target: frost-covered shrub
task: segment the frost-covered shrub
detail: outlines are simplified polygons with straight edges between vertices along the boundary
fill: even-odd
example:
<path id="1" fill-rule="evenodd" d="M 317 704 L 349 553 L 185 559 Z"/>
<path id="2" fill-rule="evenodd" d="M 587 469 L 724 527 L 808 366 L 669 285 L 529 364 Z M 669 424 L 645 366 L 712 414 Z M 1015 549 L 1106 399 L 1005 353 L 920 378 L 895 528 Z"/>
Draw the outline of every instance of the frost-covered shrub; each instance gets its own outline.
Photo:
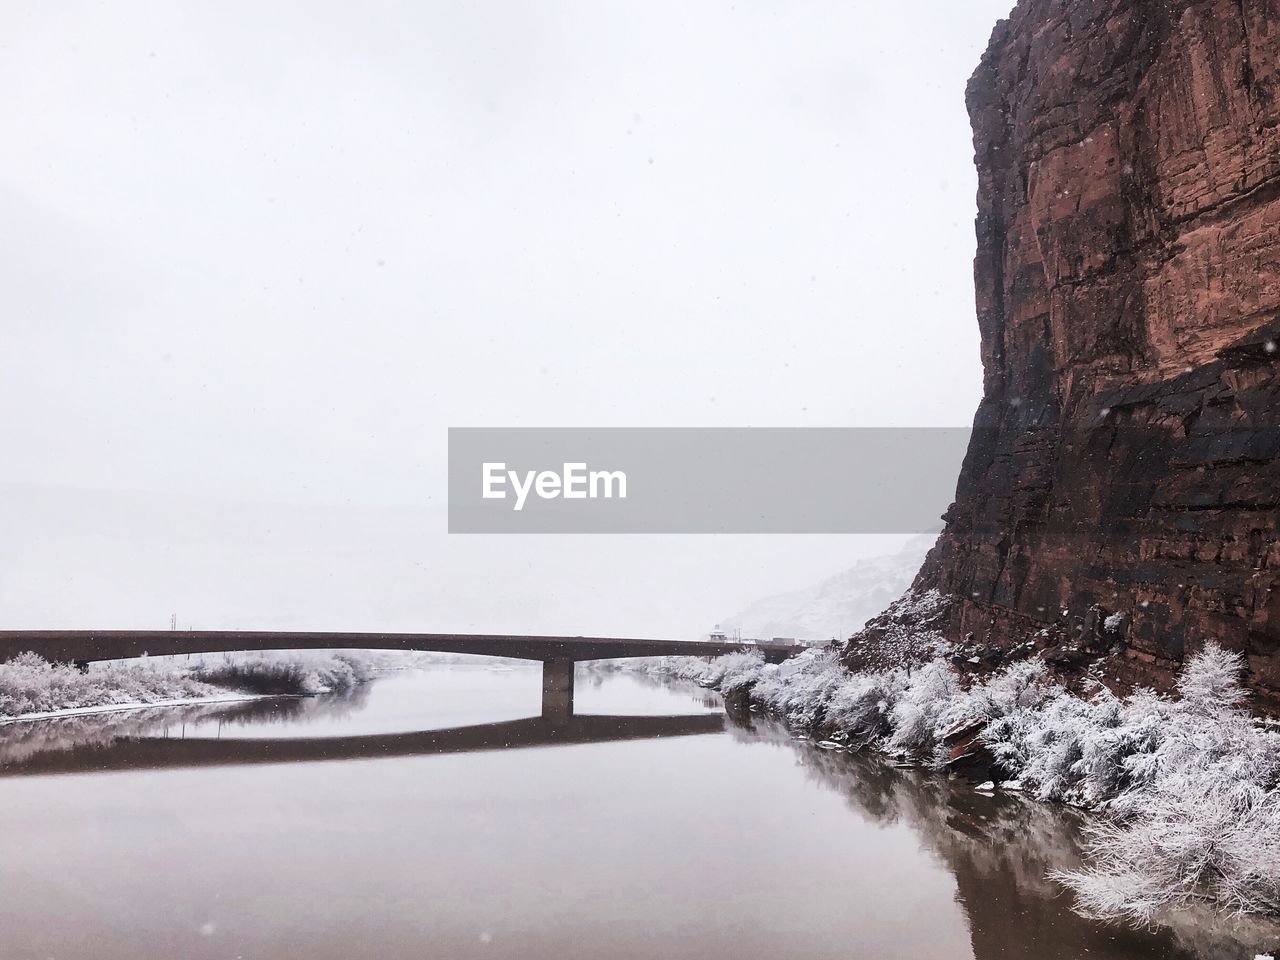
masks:
<path id="1" fill-rule="evenodd" d="M 1029 759 L 1027 738 L 1034 724 L 1034 713 L 1062 692 L 1060 686 L 1050 681 L 1045 664 L 1039 660 L 1026 660 L 1011 665 L 954 697 L 942 712 L 939 723 L 941 737 L 949 730 L 977 721 L 987 723 L 980 736 L 1006 770 L 1021 770 Z"/>
<path id="2" fill-rule="evenodd" d="M 877 739 L 887 737 L 892 731 L 890 719 L 894 708 L 907 686 L 907 676 L 904 670 L 868 672 L 847 676 L 834 692 L 828 707 L 827 718 L 831 725 L 851 735 L 865 739 Z"/>
<path id="3" fill-rule="evenodd" d="M 221 663 L 200 665 L 193 672 L 193 676 L 210 684 L 254 693 L 312 695 L 331 692 L 344 692 L 371 678 L 373 671 L 370 665 L 358 657 L 337 654 L 317 656 L 264 655 L 248 657 L 229 657 Z"/>
<path id="4" fill-rule="evenodd" d="M 1159 910 L 1209 899 L 1242 911 L 1280 913 L 1280 734 L 1256 727 L 1240 706 L 1246 694 L 1239 680 L 1244 660 L 1211 644 L 1190 660 L 1178 684 L 1181 700 L 1170 701 L 1146 693 L 1123 704 L 1118 730 L 1127 731 L 1130 753 L 1119 761 L 1126 774 L 1107 806 L 1108 816 L 1092 828 L 1087 869 L 1059 877 L 1077 893 L 1079 910 L 1094 917 L 1150 920 Z"/>
<path id="5" fill-rule="evenodd" d="M 945 661 L 935 660 L 914 673 L 890 714 L 892 733 L 887 742 L 888 749 L 895 753 L 920 757 L 932 757 L 937 750 L 942 731 L 941 718 L 961 692 L 958 677 Z"/>
<path id="6" fill-rule="evenodd" d="M 765 665 L 763 657 L 760 653 L 752 651 L 728 654 L 713 661 L 707 674 L 707 680 L 717 686 L 724 695 L 731 696 L 753 685 L 762 675 Z"/>
<path id="7" fill-rule="evenodd" d="M 1159 749 L 1167 729 L 1171 701 L 1148 690 L 1139 690 L 1123 702 L 1103 688 L 1087 703 L 1089 724 L 1080 737 L 1081 756 L 1074 771 L 1079 782 L 1073 798 L 1086 805 L 1098 805 L 1148 781 L 1153 768 L 1150 760 Z"/>
<path id="8" fill-rule="evenodd" d="M 993 720 L 1021 714 L 1039 708 L 1048 700 L 1061 693 L 1061 686 L 1049 680 L 1047 667 L 1042 660 L 1032 659 L 1012 664 L 984 681 L 975 683 L 967 690 L 953 697 L 942 717 L 942 723 L 946 725 L 973 719 Z"/>
<path id="9" fill-rule="evenodd" d="M 1079 785 L 1084 773 L 1083 761 L 1086 744 L 1095 737 L 1100 729 L 1114 722 L 1107 705 L 1096 700 L 1084 701 L 1072 695 L 1059 692 L 1039 705 L 1038 709 L 1011 713 L 992 722 L 982 734 L 982 738 L 997 759 L 1042 799 L 1075 799 L 1073 792 Z"/>
<path id="10" fill-rule="evenodd" d="M 377 668 L 376 659 L 352 653 L 241 656 L 231 654 L 216 662 L 200 661 L 193 667 L 163 658 L 92 664 L 86 671 L 69 664 L 52 663 L 33 653 L 24 653 L 0 665 L 0 717 L 102 706 L 153 703 L 159 701 L 213 696 L 229 688 L 246 692 L 308 694 L 345 691 L 373 677 Z"/>
<path id="11" fill-rule="evenodd" d="M 663 675 L 676 679 L 702 682 L 707 679 L 710 666 L 708 662 L 694 657 L 669 657 L 662 658 L 663 662 L 661 669 Z"/>
<path id="12" fill-rule="evenodd" d="M 1177 685 L 1184 709 L 1205 716 L 1216 716 L 1233 711 L 1245 702 L 1248 694 L 1240 680 L 1245 664 L 1242 655 L 1237 652 L 1225 650 L 1216 643 L 1209 643 L 1189 661 L 1179 677 Z"/>
<path id="13" fill-rule="evenodd" d="M 34 653 L 24 653 L 0 665 L 0 716 L 8 717 L 70 709 L 207 696 L 215 692 L 213 688 L 180 672 L 169 669 L 155 669 L 146 659 L 127 664 L 96 664 L 84 672 L 70 664 L 49 662 Z"/>
<path id="14" fill-rule="evenodd" d="M 1169 775 L 1142 789 L 1128 817 L 1101 820 L 1091 828 L 1086 869 L 1058 876 L 1077 894 L 1077 908 L 1090 917 L 1150 920 L 1161 910 L 1211 899 L 1231 909 L 1280 914 L 1280 804 L 1274 787 L 1223 776 L 1220 770 L 1200 770 Z"/>
<path id="15" fill-rule="evenodd" d="M 764 669 L 752 692 L 752 700 L 772 711 L 781 714 L 793 723 L 806 726 L 813 724 L 825 716 L 828 705 L 838 687 L 848 678 L 848 673 L 832 653 L 811 651 L 802 654 L 782 665 Z"/>
<path id="16" fill-rule="evenodd" d="M 621 660 L 584 661 L 580 663 L 586 670 L 597 673 L 625 672 L 665 680 L 682 680 L 708 685 L 708 677 L 711 667 L 710 661 L 689 656 L 633 658 Z"/>
<path id="17" fill-rule="evenodd" d="M 1049 699 L 1038 709 L 993 723 L 982 735 L 998 758 L 1043 800 L 1063 800 L 1087 806 L 1097 806 L 1150 779 L 1153 759 L 1165 736 L 1172 702 L 1151 692 L 1140 690 L 1127 700 L 1121 700 L 1103 687 L 1087 700 L 1062 692 Z"/>

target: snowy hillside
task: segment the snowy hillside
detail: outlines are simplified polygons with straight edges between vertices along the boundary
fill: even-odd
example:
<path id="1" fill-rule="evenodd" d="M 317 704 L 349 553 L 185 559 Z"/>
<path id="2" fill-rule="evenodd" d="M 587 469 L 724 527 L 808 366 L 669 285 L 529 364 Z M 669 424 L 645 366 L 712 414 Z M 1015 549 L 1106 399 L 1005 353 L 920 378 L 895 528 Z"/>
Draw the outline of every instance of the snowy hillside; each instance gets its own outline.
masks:
<path id="1" fill-rule="evenodd" d="M 838 635 L 845 638 L 900 596 L 911 583 L 937 535 L 924 535 L 911 539 L 898 553 L 864 560 L 808 588 L 766 597 L 720 623 L 729 634 L 739 629 L 744 638 L 792 637 L 814 641 L 824 641 Z"/>

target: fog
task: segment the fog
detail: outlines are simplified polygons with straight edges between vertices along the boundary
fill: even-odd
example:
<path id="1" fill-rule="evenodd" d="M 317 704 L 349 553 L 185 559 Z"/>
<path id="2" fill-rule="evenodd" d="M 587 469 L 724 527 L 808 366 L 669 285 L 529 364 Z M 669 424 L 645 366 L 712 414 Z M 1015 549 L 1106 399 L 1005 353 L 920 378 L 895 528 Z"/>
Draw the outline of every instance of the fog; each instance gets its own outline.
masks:
<path id="1" fill-rule="evenodd" d="M 1007 1 L 932 2 L 907 14 L 889 4 L 639 3 L 10 3 L 0 13 L 0 117 L 9 133 L 0 165 L 5 350 L 0 355 L 0 507 L 0 620 L 6 626 L 165 626 L 172 611 L 187 625 L 688 635 L 765 594 L 802 586 L 868 555 L 894 550 L 904 537 L 450 536 L 445 531 L 446 429 L 451 426 L 720 426 L 967 425 L 981 390 L 971 274 L 975 180 L 963 86 Z"/>

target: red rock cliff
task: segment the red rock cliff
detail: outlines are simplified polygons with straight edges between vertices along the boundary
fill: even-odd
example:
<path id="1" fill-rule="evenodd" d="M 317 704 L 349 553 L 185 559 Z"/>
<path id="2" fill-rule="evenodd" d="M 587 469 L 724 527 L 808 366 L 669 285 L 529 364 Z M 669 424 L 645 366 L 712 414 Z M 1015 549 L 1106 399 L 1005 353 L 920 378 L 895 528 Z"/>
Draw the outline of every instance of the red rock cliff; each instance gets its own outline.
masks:
<path id="1" fill-rule="evenodd" d="M 943 534 L 916 582 L 948 597 L 942 631 L 949 639 L 1006 649 L 1027 640 L 1114 654 L 1114 670 L 1142 680 L 1167 678 L 1185 656 L 1211 637 L 1248 654 L 1252 682 L 1267 694 L 1280 695 L 1280 388 L 1275 341 L 1280 331 L 1280 2 L 1272 0 L 1025 0 L 999 25 L 968 89 L 980 184 L 975 277 L 985 383 L 974 434 Z"/>

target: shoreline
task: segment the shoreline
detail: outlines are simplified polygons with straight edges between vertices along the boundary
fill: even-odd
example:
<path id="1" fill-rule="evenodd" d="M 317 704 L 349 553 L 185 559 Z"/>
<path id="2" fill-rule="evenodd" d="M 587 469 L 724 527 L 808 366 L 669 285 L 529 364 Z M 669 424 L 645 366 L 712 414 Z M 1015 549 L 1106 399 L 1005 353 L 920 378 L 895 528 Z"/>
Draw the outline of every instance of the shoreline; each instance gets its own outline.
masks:
<path id="1" fill-rule="evenodd" d="M 1273 825 L 1280 817 L 1273 767 L 1262 760 L 1273 755 L 1280 738 L 1269 725 L 1258 725 L 1244 707 L 1243 658 L 1210 644 L 1183 668 L 1176 696 L 1139 692 L 1122 699 L 1105 691 L 1083 698 L 1056 681 L 1039 660 L 1017 661 L 983 680 L 962 687 L 950 664 L 939 658 L 906 675 L 901 669 L 850 671 L 832 651 L 802 654 L 781 668 L 735 653 L 708 664 L 673 658 L 651 663 L 645 675 L 696 683 L 721 694 L 727 715 L 762 713 L 822 751 L 872 754 L 896 766 L 907 763 L 945 777 L 967 780 L 976 793 L 1009 795 L 1090 814 L 1082 866 L 1048 878 L 1075 895 L 1074 912 L 1094 920 L 1176 927 L 1182 913 L 1208 904 L 1217 918 L 1237 914 L 1268 928 L 1265 941 L 1280 937 L 1280 914 L 1274 906 L 1274 866 L 1246 874 L 1239 866 L 1280 845 Z M 1170 830 L 1191 836 L 1214 855 L 1194 872 L 1185 868 L 1179 851 L 1158 844 Z M 1242 805 L 1234 819 L 1219 815 L 1226 801 Z M 1243 817 L 1250 827 L 1242 832 L 1231 825 Z"/>
<path id="2" fill-rule="evenodd" d="M 226 703 L 265 699 L 292 698 L 300 695 L 284 694 L 229 693 L 225 695 L 202 697 L 171 698 L 149 702 L 138 701 L 123 703 L 70 708 L 17 715 L 10 717 L 0 717 L 0 727 L 12 724 L 138 710 L 156 707 L 169 707 Z"/>

